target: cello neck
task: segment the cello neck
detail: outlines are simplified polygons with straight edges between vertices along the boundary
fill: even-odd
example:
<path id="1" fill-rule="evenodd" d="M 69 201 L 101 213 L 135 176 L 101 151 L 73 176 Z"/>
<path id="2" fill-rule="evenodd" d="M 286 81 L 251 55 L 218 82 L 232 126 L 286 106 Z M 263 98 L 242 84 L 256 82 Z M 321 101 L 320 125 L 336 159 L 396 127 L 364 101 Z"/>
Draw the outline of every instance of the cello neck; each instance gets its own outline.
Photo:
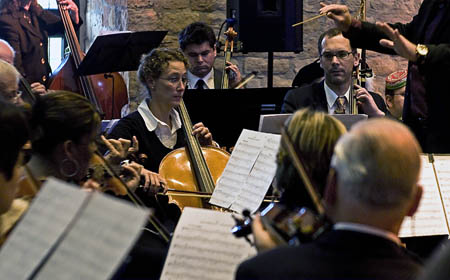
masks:
<path id="1" fill-rule="evenodd" d="M 184 128 L 186 139 L 188 152 L 192 166 L 200 192 L 213 193 L 215 186 L 215 184 L 205 160 L 202 150 L 197 138 L 192 134 L 193 130 L 192 129 L 193 126 L 190 118 L 184 103 L 183 98 L 180 103 L 179 108 L 180 115 Z"/>
<path id="2" fill-rule="evenodd" d="M 62 22 L 64 26 L 66 38 L 71 51 L 72 56 L 76 69 L 78 69 L 80 64 L 83 59 L 84 55 L 82 51 L 68 10 L 64 8 L 62 4 L 58 3 L 58 7 L 61 17 Z M 90 79 L 86 76 L 78 76 L 82 93 L 96 108 L 100 115 L 100 116 L 104 116 L 104 113 L 99 103 L 95 94 L 93 86 Z"/>
<path id="3" fill-rule="evenodd" d="M 225 42 L 224 53 L 225 53 L 223 70 L 222 75 L 222 79 L 221 88 L 224 89 L 228 89 L 229 87 L 229 75 L 227 71 L 226 72 L 227 62 L 231 61 L 232 54 L 234 47 L 234 39 L 237 35 L 238 34 L 234 31 L 233 27 L 230 26 L 226 32 L 224 34 L 226 35 L 227 39 Z"/>

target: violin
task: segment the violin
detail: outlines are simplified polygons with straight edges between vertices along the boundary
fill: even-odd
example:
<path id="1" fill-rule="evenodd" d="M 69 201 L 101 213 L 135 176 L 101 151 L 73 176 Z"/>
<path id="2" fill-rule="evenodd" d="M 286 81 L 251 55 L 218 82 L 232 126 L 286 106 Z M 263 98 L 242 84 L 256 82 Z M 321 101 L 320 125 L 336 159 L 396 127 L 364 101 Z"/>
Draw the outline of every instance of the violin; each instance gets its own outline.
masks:
<path id="1" fill-rule="evenodd" d="M 106 192 L 110 191 L 117 196 L 126 196 L 138 207 L 146 208 L 144 202 L 137 196 L 134 193 L 126 184 L 104 158 L 97 150 L 91 158 L 90 165 L 86 179 L 92 179 L 99 183 L 101 187 L 101 192 Z M 168 243 L 170 239 L 170 233 L 162 224 L 157 218 L 150 214 L 148 220 L 164 240 Z"/>
<path id="2" fill-rule="evenodd" d="M 261 222 L 274 240 L 279 244 L 285 245 L 288 244 L 299 244 L 313 240 L 322 233 L 330 228 L 331 224 L 325 216 L 325 209 L 316 188 L 313 185 L 304 167 L 304 165 L 287 132 L 283 126 L 282 131 L 282 145 L 284 145 L 309 194 L 315 207 L 315 212 L 309 209 L 304 207 L 297 208 L 292 210 L 279 203 L 272 203 L 261 212 Z M 251 233 L 251 219 L 249 211 L 244 211 L 244 220 L 235 218 L 237 225 L 230 231 L 237 237 L 245 237 Z"/>

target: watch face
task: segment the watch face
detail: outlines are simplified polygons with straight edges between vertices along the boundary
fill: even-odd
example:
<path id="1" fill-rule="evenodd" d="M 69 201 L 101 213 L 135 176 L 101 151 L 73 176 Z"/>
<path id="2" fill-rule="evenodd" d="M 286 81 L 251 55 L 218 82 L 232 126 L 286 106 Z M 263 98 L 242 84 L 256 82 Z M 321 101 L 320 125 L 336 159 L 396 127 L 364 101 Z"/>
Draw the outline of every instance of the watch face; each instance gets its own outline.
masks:
<path id="1" fill-rule="evenodd" d="M 427 55 L 428 51 L 428 49 L 426 45 L 424 45 L 418 44 L 417 47 L 417 52 L 418 54 L 423 56 L 426 55 Z"/>

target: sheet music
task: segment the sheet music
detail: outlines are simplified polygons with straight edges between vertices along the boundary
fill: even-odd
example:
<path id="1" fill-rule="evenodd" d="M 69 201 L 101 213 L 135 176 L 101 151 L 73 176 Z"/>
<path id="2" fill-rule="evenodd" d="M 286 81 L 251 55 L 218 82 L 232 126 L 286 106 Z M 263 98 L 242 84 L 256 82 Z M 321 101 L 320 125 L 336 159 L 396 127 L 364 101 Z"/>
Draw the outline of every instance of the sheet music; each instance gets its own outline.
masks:
<path id="1" fill-rule="evenodd" d="M 428 161 L 428 155 L 421 155 L 422 163 L 422 168 L 419 182 L 424 188 L 424 192 L 418 209 L 416 213 L 412 218 L 406 217 L 402 225 L 399 236 L 402 237 L 421 236 L 434 235 L 442 235 L 449 234 L 447 227 L 443 208 L 432 164 Z"/>
<path id="2" fill-rule="evenodd" d="M 447 215 L 447 220 L 450 220 L 450 155 L 433 155 L 434 159 L 434 164 L 441 192 L 445 210 Z"/>
<path id="3" fill-rule="evenodd" d="M 55 179 L 49 179 L 40 191 L 22 220 L 12 233 L 0 252 L 0 274 L 6 279 L 27 279 L 71 221 L 88 195 L 92 195 L 88 205 L 83 211 L 71 230 L 37 275 L 36 279 L 109 279 L 121 263 L 124 256 L 136 239 L 144 222 L 147 218 L 148 212 L 134 207 L 126 203 L 99 193 L 92 194 Z"/>
<path id="4" fill-rule="evenodd" d="M 258 132 L 244 129 L 241 134 L 238 140 L 235 148 L 218 182 L 209 203 L 240 212 L 245 208 L 253 212 L 257 210 L 263 199 L 272 181 L 276 168 L 276 164 L 275 160 L 281 137 L 280 135 Z"/>
<path id="5" fill-rule="evenodd" d="M 265 142 L 261 152 L 258 157 L 244 185 L 236 199 L 233 203 L 231 209 L 239 213 L 241 213 L 245 208 L 253 212 L 257 211 L 266 194 L 275 174 L 277 165 L 276 162 L 276 157 L 280 143 L 281 138 L 280 135 L 270 134 L 265 134 L 266 141 Z"/>
<path id="6" fill-rule="evenodd" d="M 212 279 L 217 280 L 234 279 L 235 272 L 239 264 L 245 259 L 256 254 L 255 249 L 247 242 L 242 238 L 237 238 L 232 235 L 230 231 L 235 224 L 231 214 L 212 210 L 185 207 L 175 231 L 164 266 L 162 273 L 161 280 L 169 280 L 173 279 L 180 280 Z"/>

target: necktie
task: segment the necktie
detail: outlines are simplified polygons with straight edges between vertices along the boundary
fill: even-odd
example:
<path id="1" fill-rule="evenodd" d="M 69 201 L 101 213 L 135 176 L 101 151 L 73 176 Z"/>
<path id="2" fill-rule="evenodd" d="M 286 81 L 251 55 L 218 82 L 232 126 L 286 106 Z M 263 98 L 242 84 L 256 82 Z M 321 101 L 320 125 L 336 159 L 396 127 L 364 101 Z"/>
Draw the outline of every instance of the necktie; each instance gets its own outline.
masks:
<path id="1" fill-rule="evenodd" d="M 199 79 L 196 83 L 196 84 L 195 88 L 200 90 L 201 89 L 205 89 L 205 85 L 206 85 L 204 81 L 201 79 Z"/>
<path id="2" fill-rule="evenodd" d="M 334 112 L 336 114 L 345 114 L 345 110 L 346 106 L 345 107 L 346 101 L 346 97 L 344 96 L 339 96 L 336 100 L 335 105 L 336 103 L 336 108 Z"/>

